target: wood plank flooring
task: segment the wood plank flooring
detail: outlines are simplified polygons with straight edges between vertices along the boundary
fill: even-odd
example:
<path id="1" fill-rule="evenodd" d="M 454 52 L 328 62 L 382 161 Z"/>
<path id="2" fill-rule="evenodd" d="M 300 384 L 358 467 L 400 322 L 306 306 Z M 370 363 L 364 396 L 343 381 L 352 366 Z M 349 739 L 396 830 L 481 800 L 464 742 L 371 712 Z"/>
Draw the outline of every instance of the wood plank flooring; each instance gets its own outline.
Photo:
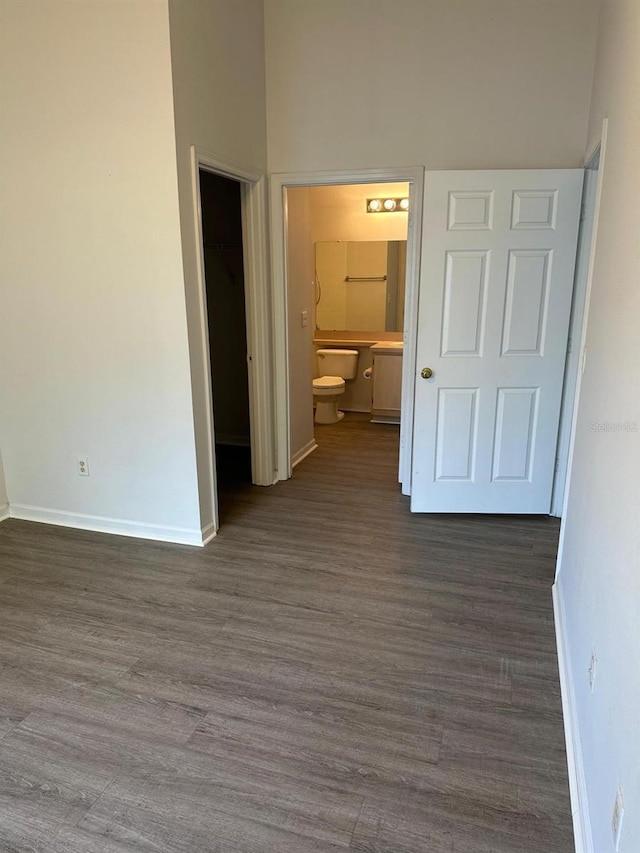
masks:
<path id="1" fill-rule="evenodd" d="M 551 598 L 558 524 L 543 517 L 412 516 L 396 482 L 398 428 L 369 424 L 366 417 L 350 414 L 340 425 L 318 428 L 319 449 L 296 469 L 292 480 L 269 489 L 233 484 L 222 494 L 224 529 L 205 549 L 166 545 L 8 520 L 0 526 L 0 852 L 5 853 L 289 853 L 570 853 L 573 849 Z"/>

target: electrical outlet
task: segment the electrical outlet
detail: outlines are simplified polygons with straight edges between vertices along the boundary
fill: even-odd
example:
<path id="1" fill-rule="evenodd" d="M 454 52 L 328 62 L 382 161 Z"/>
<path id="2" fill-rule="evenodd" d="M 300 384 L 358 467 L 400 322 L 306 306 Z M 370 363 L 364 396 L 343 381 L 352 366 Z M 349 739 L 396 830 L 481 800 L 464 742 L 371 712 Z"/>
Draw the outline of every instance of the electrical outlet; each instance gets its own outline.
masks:
<path id="1" fill-rule="evenodd" d="M 77 464 L 77 471 L 80 476 L 89 476 L 89 472 L 88 459 L 87 457 L 78 457 Z"/>
<path id="2" fill-rule="evenodd" d="M 615 851 L 618 851 L 620 842 L 624 813 L 624 803 L 623 792 L 621 786 L 618 786 L 615 799 L 611 825 L 614 841 L 614 847 Z"/>
<path id="3" fill-rule="evenodd" d="M 594 690 L 594 685 L 597 666 L 597 658 L 596 653 L 594 648 L 591 654 L 590 664 L 588 669 L 589 685 L 592 694 Z"/>
<path id="4" fill-rule="evenodd" d="M 304 310 L 301 313 L 301 326 L 305 328 L 308 324 L 308 311 Z"/>

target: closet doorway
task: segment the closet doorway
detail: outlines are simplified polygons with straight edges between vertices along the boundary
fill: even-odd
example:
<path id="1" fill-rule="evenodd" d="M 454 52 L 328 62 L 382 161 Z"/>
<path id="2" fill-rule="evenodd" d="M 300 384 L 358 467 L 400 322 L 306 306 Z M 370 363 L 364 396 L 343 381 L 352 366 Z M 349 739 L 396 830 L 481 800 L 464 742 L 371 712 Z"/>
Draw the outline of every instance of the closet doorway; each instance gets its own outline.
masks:
<path id="1" fill-rule="evenodd" d="M 225 497 L 229 487 L 240 482 L 251 483 L 251 443 L 245 288 L 244 274 L 241 184 L 237 181 L 200 169 L 199 175 L 209 354 L 214 427 L 217 488 L 220 522 L 225 518 Z"/>

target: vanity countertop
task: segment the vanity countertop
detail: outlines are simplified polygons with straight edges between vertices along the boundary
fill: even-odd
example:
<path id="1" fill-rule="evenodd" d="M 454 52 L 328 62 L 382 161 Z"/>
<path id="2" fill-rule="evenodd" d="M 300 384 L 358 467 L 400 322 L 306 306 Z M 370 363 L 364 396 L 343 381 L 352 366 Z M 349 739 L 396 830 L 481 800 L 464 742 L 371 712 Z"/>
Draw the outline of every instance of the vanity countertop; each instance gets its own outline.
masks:
<path id="1" fill-rule="evenodd" d="M 315 335 L 313 341 L 314 345 L 319 346 L 352 347 L 371 347 L 380 343 L 398 345 L 402 346 L 402 333 L 381 333 L 384 338 L 393 336 L 396 340 L 382 340 L 376 336 L 376 332 L 347 332 L 345 333 L 338 331 L 333 333 L 329 332 L 324 332 Z"/>
<path id="2" fill-rule="evenodd" d="M 403 341 L 381 341 L 375 343 L 370 347 L 373 353 L 378 353 L 385 352 L 389 354 L 397 354 L 402 355 L 403 351 Z"/>

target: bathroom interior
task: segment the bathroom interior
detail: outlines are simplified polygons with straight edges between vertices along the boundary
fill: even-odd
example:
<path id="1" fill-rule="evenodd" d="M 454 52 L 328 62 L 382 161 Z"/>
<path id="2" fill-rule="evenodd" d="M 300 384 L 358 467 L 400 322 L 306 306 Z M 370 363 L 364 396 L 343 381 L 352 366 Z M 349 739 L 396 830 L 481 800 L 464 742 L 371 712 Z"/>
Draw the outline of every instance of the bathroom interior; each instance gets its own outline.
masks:
<path id="1" fill-rule="evenodd" d="M 409 185 L 405 183 L 366 184 L 296 187 L 287 189 L 287 254 L 291 435 L 292 465 L 297 465 L 321 444 L 327 425 L 353 422 L 370 424 L 370 429 L 394 429 L 399 434 L 403 347 L 405 283 Z"/>

